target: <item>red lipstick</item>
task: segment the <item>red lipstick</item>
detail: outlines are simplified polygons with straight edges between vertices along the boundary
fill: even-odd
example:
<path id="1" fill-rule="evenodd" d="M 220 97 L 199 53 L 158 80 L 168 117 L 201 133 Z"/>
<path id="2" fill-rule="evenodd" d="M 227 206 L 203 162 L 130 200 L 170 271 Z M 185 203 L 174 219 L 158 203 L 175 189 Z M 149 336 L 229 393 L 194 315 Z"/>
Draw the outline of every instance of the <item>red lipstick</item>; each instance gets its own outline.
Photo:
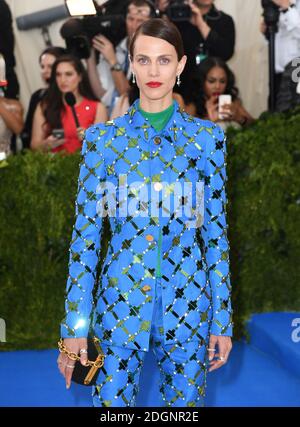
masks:
<path id="1" fill-rule="evenodd" d="M 159 87 L 163 84 L 162 83 L 153 81 L 149 82 L 147 84 L 148 87 L 155 88 Z"/>

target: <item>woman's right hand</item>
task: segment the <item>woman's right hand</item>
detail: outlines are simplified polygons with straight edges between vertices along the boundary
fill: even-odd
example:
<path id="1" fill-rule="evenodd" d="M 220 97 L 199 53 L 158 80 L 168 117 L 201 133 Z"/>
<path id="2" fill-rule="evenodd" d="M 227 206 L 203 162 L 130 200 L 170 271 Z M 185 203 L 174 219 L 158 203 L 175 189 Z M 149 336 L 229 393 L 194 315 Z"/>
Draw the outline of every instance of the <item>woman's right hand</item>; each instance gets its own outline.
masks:
<path id="1" fill-rule="evenodd" d="M 219 120 L 218 109 L 218 96 L 211 96 L 206 102 L 205 104 L 208 118 L 210 120 L 213 122 L 217 122 Z"/>
<path id="2" fill-rule="evenodd" d="M 80 359 L 81 364 L 85 366 L 88 359 L 87 350 L 87 338 L 64 338 L 63 342 L 65 346 L 69 351 L 81 356 Z M 63 375 L 66 381 L 66 388 L 69 389 L 71 384 L 71 380 L 76 361 L 72 360 L 64 353 L 60 353 L 57 362 L 60 373 Z"/>
<path id="3" fill-rule="evenodd" d="M 46 150 L 48 151 L 53 149 L 65 143 L 66 142 L 64 138 L 60 139 L 56 138 L 52 135 L 49 135 L 45 140 Z"/>

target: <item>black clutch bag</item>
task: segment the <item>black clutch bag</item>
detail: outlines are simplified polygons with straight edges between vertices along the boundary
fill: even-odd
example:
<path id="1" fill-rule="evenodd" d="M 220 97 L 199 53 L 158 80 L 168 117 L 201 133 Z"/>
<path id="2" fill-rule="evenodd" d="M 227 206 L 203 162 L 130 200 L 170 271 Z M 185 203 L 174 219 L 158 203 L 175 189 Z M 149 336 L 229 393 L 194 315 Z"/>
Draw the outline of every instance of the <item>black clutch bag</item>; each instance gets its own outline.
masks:
<path id="1" fill-rule="evenodd" d="M 90 335 L 89 335 L 87 340 L 88 348 L 88 361 L 86 366 L 82 365 L 80 361 L 80 357 L 74 353 L 70 354 L 64 345 L 61 339 L 58 344 L 60 351 L 66 353 L 71 359 L 76 360 L 75 367 L 73 371 L 72 377 L 72 381 L 78 384 L 84 385 L 88 386 L 95 385 L 99 373 L 99 369 L 103 366 L 104 362 L 104 354 L 101 348 L 99 339 Z"/>

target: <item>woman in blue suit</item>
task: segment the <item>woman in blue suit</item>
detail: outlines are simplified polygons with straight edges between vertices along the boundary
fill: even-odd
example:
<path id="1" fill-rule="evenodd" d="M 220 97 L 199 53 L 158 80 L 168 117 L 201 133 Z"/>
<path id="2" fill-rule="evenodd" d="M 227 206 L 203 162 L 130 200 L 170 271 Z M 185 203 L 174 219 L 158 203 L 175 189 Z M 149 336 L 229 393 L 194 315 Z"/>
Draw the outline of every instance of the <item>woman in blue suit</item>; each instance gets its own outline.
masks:
<path id="1" fill-rule="evenodd" d="M 219 368 L 227 361 L 231 349 L 232 323 L 231 292 L 226 218 L 225 169 L 225 137 L 221 128 L 209 121 L 194 118 L 182 111 L 172 97 L 173 86 L 180 83 L 180 77 L 186 62 L 180 35 L 175 26 L 156 18 L 143 23 L 132 38 L 130 46 L 130 62 L 132 72 L 140 91 L 140 96 L 123 116 L 87 129 L 83 145 L 76 208 L 76 220 L 72 236 L 66 299 L 66 314 L 61 326 L 61 335 L 67 348 L 80 355 L 82 364 L 86 362 L 87 335 L 91 325 L 105 353 L 104 365 L 100 370 L 93 392 L 93 406 L 134 406 L 139 386 L 139 378 L 146 352 L 153 349 L 160 371 L 160 390 L 166 406 L 202 406 L 205 393 L 207 371 Z M 92 291 L 95 285 L 96 268 L 99 258 L 103 216 L 109 215 L 112 236 L 102 268 L 94 306 Z M 62 353 L 58 360 L 60 370 L 66 379 L 67 389 L 70 385 L 74 362 Z"/>

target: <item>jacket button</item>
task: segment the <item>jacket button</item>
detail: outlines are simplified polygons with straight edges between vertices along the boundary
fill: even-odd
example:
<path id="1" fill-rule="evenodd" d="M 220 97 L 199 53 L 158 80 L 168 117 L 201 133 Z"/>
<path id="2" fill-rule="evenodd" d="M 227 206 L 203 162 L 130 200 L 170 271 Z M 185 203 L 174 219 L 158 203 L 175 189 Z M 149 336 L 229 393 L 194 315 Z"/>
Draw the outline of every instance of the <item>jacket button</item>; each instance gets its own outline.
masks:
<path id="1" fill-rule="evenodd" d="M 157 146 L 158 145 L 161 143 L 161 138 L 157 136 L 154 138 L 154 142 Z"/>
<path id="2" fill-rule="evenodd" d="M 155 191 L 160 191 L 162 188 L 163 187 L 161 183 L 160 182 L 156 182 L 155 181 L 154 186 Z"/>
<path id="3" fill-rule="evenodd" d="M 151 286 L 147 285 L 144 285 L 142 288 L 142 290 L 146 292 L 150 290 L 151 290 Z"/>
<path id="4" fill-rule="evenodd" d="M 147 234 L 146 236 L 146 240 L 149 241 L 153 241 L 154 237 L 150 234 Z"/>

